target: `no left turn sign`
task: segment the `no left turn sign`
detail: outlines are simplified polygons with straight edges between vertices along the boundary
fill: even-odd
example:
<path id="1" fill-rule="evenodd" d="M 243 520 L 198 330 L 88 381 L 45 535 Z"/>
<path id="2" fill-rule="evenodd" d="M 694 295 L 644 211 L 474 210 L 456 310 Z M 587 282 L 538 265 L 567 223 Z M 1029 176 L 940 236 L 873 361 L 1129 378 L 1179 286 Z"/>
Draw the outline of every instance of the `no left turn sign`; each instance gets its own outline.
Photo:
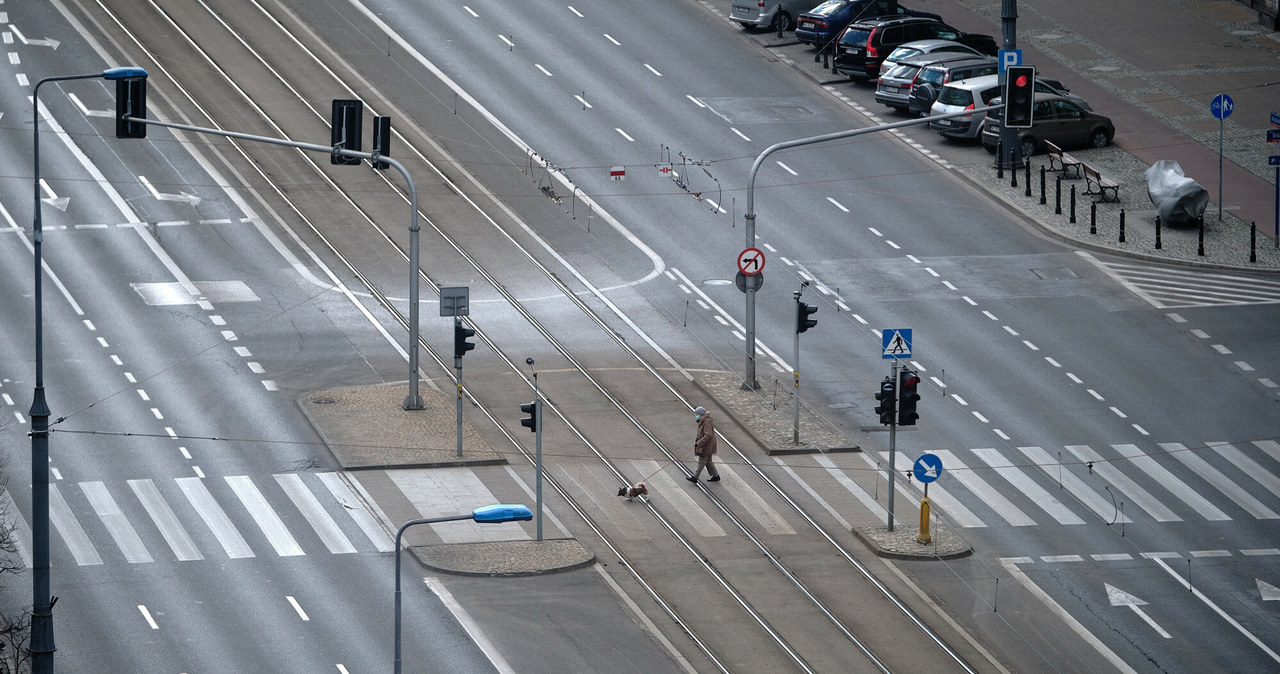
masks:
<path id="1" fill-rule="evenodd" d="M 751 276 L 758 274 L 762 271 L 765 265 L 765 257 L 762 251 L 756 248 L 747 248 L 742 251 L 738 257 L 737 262 L 738 268 L 744 275 Z"/>

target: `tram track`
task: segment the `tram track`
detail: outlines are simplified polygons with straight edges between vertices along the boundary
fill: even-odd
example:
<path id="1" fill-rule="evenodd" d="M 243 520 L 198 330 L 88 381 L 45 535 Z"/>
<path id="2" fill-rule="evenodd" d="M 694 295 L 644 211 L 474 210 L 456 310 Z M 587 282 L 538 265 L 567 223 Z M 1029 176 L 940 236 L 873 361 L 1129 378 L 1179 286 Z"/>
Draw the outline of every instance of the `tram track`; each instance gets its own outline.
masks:
<path id="1" fill-rule="evenodd" d="M 484 278 L 487 284 L 543 338 L 576 373 L 576 377 L 614 408 L 616 415 L 651 443 L 651 447 L 662 455 L 664 461 L 678 464 L 682 455 L 668 449 L 669 444 L 610 390 L 610 386 L 593 374 L 593 365 L 580 359 L 489 267 L 429 216 L 424 221 L 441 241 L 448 242 L 452 252 Z M 401 136 L 396 139 L 407 149 L 413 148 L 413 162 L 432 171 L 433 179 L 448 184 L 455 197 L 465 200 L 505 239 L 510 247 L 548 283 L 589 320 L 630 360 L 652 377 L 652 385 L 691 409 L 693 405 L 654 367 L 573 290 L 559 276 L 540 262 L 536 255 L 492 219 L 417 148 L 410 137 Z M 864 658 L 863 666 L 849 666 L 855 670 L 901 671 L 885 661 L 848 624 L 849 620 L 820 595 L 831 594 L 814 588 L 771 549 L 767 534 L 754 531 L 752 525 L 725 499 L 704 488 L 701 493 L 768 561 L 775 571 L 792 586 L 828 624 Z M 599 516 L 566 485 L 548 472 L 548 483 L 620 562 L 649 596 L 719 670 L 730 671 L 733 667 L 721 657 L 719 651 L 662 590 L 641 571 L 647 565 L 629 551 L 634 547 L 599 521 Z M 722 435 L 722 445 L 735 454 L 739 463 L 752 469 L 752 478 L 767 487 L 773 496 L 783 502 L 810 527 L 811 531 L 880 593 L 882 597 L 961 671 L 975 671 L 906 605 L 895 597 L 828 529 L 809 514 L 744 450 Z M 711 558 L 696 535 L 689 534 L 653 500 L 645 500 L 644 506 L 665 531 L 765 633 L 795 668 L 805 671 L 821 671 L 790 643 L 783 630 L 766 616 L 767 609 L 758 609 L 744 591 Z M 276 177 L 257 160 L 252 148 L 233 142 L 238 153 L 258 171 L 262 183 L 273 186 L 275 198 L 288 205 L 292 211 L 324 245 L 326 254 L 333 255 L 402 329 L 407 330 L 409 323 L 395 301 L 380 289 L 380 280 L 363 269 L 361 261 L 344 252 L 341 242 L 329 234 L 313 215 L 306 214 L 314 208 L 298 203 L 297 197 L 280 188 Z M 241 31 L 225 21 L 211 2 L 151 1 L 148 6 L 176 30 L 182 31 L 182 23 L 192 21 L 192 16 L 174 16 L 175 7 L 202 7 L 246 52 L 252 53 L 262 71 L 275 73 L 280 87 L 290 88 L 294 106 L 309 111 L 312 123 L 325 121 L 325 114 L 308 101 L 304 93 L 291 87 L 286 78 L 270 62 L 270 58 L 252 46 L 242 35 L 251 31 Z M 407 264 L 408 256 L 403 243 L 381 223 L 387 220 L 367 205 L 368 196 L 349 194 L 340 181 L 333 180 L 311 157 L 306 157 L 312 177 L 321 176 L 350 211 L 380 237 L 380 246 L 390 246 Z M 558 405 L 547 406 L 555 416 L 620 484 L 630 484 L 632 472 L 611 456 Z M 531 465 L 534 459 L 521 442 L 507 429 L 490 406 L 486 405 L 469 389 L 463 389 L 475 406 Z M 498 343 L 498 338 L 476 325 L 477 335 L 502 362 L 509 373 L 523 378 L 520 366 Z M 234 88 L 263 120 L 273 120 L 274 115 L 253 104 L 254 94 L 238 86 L 228 72 L 220 71 L 225 87 Z M 439 353 L 425 340 L 419 345 L 445 376 L 452 376 L 450 356 Z M 192 91 L 184 91 L 187 100 L 211 120 L 217 116 L 200 103 L 201 96 Z M 254 3 L 254 8 L 286 34 L 290 31 L 262 4 Z M 308 51 L 311 58 L 340 85 L 343 79 L 316 54 Z M 185 35 L 194 50 L 216 38 L 211 35 Z M 383 177 L 384 186 L 395 191 L 407 206 L 409 199 L 395 184 Z M 291 137 L 286 125 L 270 121 L 275 134 Z M 442 284 L 424 272 L 422 277 L 433 291 Z M 136 33 L 130 35 L 137 47 L 147 51 L 146 41 Z M 217 68 L 218 56 L 205 52 L 206 66 Z M 180 87 L 180 73 L 163 73 Z M 305 49 L 303 41 L 290 36 L 296 47 Z M 111 2 L 99 2 L 104 11 L 110 11 Z M 129 24 L 112 15 L 122 29 Z"/>

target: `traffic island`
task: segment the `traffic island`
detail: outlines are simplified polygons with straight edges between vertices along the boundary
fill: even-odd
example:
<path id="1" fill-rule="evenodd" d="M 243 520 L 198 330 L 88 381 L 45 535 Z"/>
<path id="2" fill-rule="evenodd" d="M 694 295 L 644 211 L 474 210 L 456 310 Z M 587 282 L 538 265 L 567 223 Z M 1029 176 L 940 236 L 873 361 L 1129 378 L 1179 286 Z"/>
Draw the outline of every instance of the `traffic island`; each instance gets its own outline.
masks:
<path id="1" fill-rule="evenodd" d="M 463 456 L 457 456 L 457 418 L 455 397 L 432 390 L 421 391 L 425 408 L 418 410 L 403 410 L 406 384 L 394 384 L 330 388 L 304 393 L 297 403 L 344 470 L 403 468 L 423 468 L 506 464 L 506 459 L 495 452 L 463 419 Z"/>
<path id="2" fill-rule="evenodd" d="M 587 566 L 595 561 L 595 554 L 573 539 L 552 539 L 540 541 L 503 541 L 413 546 L 409 550 L 423 565 L 437 572 L 456 575 L 489 577 L 494 576 L 513 577 L 562 572 Z"/>
<path id="3" fill-rule="evenodd" d="M 918 543 L 919 528 L 915 526 L 896 524 L 892 532 L 885 526 L 854 527 L 851 532 L 868 545 L 876 555 L 888 558 L 908 560 L 948 560 L 972 555 L 973 549 L 950 526 L 938 525 L 931 527 L 929 544 Z"/>

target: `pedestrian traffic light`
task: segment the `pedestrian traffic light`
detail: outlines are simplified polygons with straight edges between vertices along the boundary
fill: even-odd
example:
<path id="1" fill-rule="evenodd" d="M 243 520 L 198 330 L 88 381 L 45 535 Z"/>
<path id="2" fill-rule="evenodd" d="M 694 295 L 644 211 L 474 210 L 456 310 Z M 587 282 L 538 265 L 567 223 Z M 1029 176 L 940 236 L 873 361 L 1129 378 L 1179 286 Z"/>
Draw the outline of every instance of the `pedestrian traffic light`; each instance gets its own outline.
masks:
<path id="1" fill-rule="evenodd" d="M 530 429 L 531 432 L 538 433 L 538 429 L 537 400 L 520 406 L 522 412 L 529 415 L 528 418 L 521 420 L 521 425 Z"/>
<path id="2" fill-rule="evenodd" d="M 818 307 L 809 305 L 803 302 L 797 302 L 797 318 L 796 329 L 797 333 L 802 333 L 817 325 L 817 320 L 807 317 L 817 312 Z"/>
<path id="3" fill-rule="evenodd" d="M 880 401 L 880 405 L 874 408 L 874 412 L 878 414 L 880 422 L 885 425 L 892 425 L 894 421 L 896 403 L 895 384 L 892 377 L 886 377 L 880 385 L 880 390 L 875 394 L 875 398 Z"/>
<path id="4" fill-rule="evenodd" d="M 1035 68 L 1031 66 L 1009 66 L 1006 70 L 1006 89 L 1004 99 L 1004 125 L 1009 128 L 1031 128 L 1033 123 L 1034 87 L 1036 72 Z"/>
<path id="5" fill-rule="evenodd" d="M 454 354 L 455 358 L 462 358 L 466 352 L 475 348 L 475 344 L 466 340 L 475 335 L 475 330 L 464 327 L 461 321 L 455 321 L 454 340 Z"/>
<path id="6" fill-rule="evenodd" d="M 147 80 L 144 76 L 140 78 L 120 79 L 116 80 L 116 138 L 145 138 L 147 125 L 142 122 L 127 121 L 126 118 L 146 118 L 146 94 Z"/>
<path id="7" fill-rule="evenodd" d="M 921 379 L 916 371 L 904 369 L 900 374 L 900 379 L 898 391 L 899 398 L 898 413 L 898 425 L 903 426 L 915 425 L 916 421 L 919 417 L 916 411 L 916 404 L 921 396 L 916 392 Z"/>

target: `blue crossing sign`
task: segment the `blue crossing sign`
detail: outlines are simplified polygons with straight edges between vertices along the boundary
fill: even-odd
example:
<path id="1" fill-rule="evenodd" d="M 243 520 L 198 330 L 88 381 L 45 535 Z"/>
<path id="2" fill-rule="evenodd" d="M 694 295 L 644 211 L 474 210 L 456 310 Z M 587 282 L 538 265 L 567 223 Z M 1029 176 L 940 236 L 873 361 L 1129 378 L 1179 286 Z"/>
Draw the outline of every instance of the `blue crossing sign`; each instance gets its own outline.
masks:
<path id="1" fill-rule="evenodd" d="M 937 480 L 942 471 L 942 462 L 940 458 L 934 454 L 930 453 L 926 453 L 918 458 L 913 467 L 913 472 L 916 479 L 923 483 L 929 483 Z"/>
<path id="2" fill-rule="evenodd" d="M 882 337 L 882 359 L 911 358 L 912 329 L 885 329 L 881 331 Z"/>

